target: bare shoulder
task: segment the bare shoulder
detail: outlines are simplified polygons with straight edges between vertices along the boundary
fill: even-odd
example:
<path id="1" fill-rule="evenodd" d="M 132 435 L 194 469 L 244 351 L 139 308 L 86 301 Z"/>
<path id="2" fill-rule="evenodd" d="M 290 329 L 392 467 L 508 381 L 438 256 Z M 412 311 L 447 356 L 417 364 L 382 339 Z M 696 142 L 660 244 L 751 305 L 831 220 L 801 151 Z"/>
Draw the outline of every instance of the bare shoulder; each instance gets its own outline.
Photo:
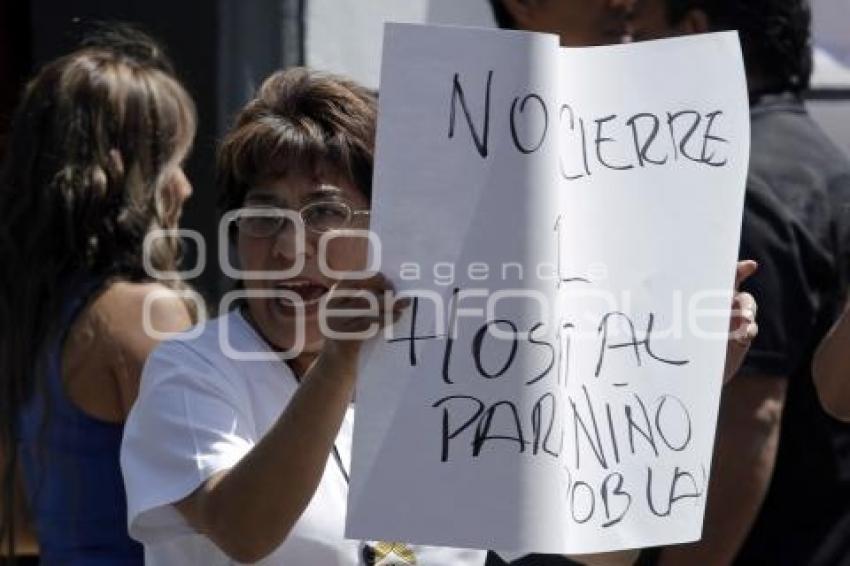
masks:
<path id="1" fill-rule="evenodd" d="M 63 374 L 68 395 L 83 411 L 102 419 L 118 422 L 125 418 L 137 395 L 142 370 L 148 357 L 166 334 L 185 331 L 192 323 L 187 307 L 176 292 L 158 283 L 135 283 L 118 281 L 109 284 L 97 294 L 80 314 L 70 330 L 63 349 Z"/>
<path id="2" fill-rule="evenodd" d="M 184 302 L 176 292 L 159 283 L 136 283 L 120 281 L 112 284 L 91 304 L 91 314 L 101 321 L 103 326 L 117 346 L 132 358 L 141 363 L 158 343 L 164 335 L 183 331 L 189 328 L 192 323 L 189 312 Z"/>

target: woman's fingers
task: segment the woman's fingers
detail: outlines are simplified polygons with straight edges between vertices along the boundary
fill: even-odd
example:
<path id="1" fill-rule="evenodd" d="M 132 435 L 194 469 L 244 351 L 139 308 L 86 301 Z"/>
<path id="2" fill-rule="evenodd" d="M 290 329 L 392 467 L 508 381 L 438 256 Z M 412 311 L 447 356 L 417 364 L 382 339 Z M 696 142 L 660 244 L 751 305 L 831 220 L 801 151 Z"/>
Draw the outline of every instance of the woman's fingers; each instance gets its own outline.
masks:
<path id="1" fill-rule="evenodd" d="M 731 338 L 744 344 L 748 344 L 756 335 L 758 329 L 756 321 L 757 315 L 757 304 L 754 298 L 751 294 L 744 292 L 737 292 L 733 300 L 732 315 L 730 322 L 730 332 Z"/>
<path id="2" fill-rule="evenodd" d="M 758 268 L 758 263 L 753 260 L 744 260 L 737 262 L 736 268 L 735 287 L 736 291 L 742 283 L 756 272 Z"/>
<path id="3" fill-rule="evenodd" d="M 366 279 L 358 280 L 341 280 L 331 289 L 325 307 L 327 327 L 336 333 L 343 334 L 350 333 L 352 339 L 360 339 L 364 337 L 362 333 L 374 329 L 376 324 L 380 328 L 397 321 L 403 312 L 413 301 L 408 297 L 396 297 L 393 284 L 382 274 L 377 274 Z"/>

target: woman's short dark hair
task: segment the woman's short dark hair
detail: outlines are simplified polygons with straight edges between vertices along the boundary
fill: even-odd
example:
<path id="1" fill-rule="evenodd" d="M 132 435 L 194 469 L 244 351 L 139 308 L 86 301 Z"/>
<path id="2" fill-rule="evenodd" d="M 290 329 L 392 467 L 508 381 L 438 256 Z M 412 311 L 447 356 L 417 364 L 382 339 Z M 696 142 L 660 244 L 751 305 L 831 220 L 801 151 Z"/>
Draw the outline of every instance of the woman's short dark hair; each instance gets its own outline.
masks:
<path id="1" fill-rule="evenodd" d="M 258 183 L 290 175 L 304 175 L 318 178 L 324 174 L 338 175 L 349 181 L 367 197 L 371 197 L 371 189 L 377 108 L 376 94 L 350 80 L 301 68 L 292 69 L 276 72 L 264 81 L 257 94 L 238 115 L 234 126 L 226 136 L 218 152 L 218 179 L 221 192 L 220 206 L 223 212 L 241 207 L 247 191 Z"/>
<path id="2" fill-rule="evenodd" d="M 680 22 L 690 10 L 700 9 L 708 16 L 712 30 L 739 30 L 748 74 L 760 76 L 766 83 L 766 92 L 790 91 L 800 93 L 808 89 L 812 69 L 811 26 L 811 12 L 808 0 L 666 0 L 668 17 L 673 24 Z"/>

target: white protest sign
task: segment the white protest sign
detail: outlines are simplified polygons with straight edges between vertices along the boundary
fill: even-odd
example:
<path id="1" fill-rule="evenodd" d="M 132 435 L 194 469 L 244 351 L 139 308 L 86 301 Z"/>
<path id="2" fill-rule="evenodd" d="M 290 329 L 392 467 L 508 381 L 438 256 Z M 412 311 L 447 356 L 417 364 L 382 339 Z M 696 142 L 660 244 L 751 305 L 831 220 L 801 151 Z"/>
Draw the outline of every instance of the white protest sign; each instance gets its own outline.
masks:
<path id="1" fill-rule="evenodd" d="M 691 541 L 700 538 L 722 378 L 749 149 L 749 114 L 738 36 L 726 33 L 610 47 L 562 50 L 554 36 L 489 30 L 391 24 L 386 28 L 371 225 L 382 241 L 382 270 L 401 290 L 418 298 L 402 320 L 364 354 L 358 388 L 347 537 L 438 545 L 560 553 L 591 552 Z"/>

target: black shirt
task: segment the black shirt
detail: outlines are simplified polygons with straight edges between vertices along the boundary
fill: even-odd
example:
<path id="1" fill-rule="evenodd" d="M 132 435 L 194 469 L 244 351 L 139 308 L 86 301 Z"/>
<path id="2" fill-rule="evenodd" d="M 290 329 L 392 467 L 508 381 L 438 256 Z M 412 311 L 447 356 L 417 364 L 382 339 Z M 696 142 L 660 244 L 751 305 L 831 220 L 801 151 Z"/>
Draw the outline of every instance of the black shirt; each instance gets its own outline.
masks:
<path id="1" fill-rule="evenodd" d="M 760 270 L 743 286 L 754 295 L 759 305 L 759 333 L 737 379 L 745 379 L 748 373 L 789 379 L 776 464 L 765 502 L 735 564 L 805 565 L 850 563 L 850 524 L 840 522 L 850 511 L 850 427 L 831 419 L 820 407 L 812 380 L 811 367 L 813 352 L 839 313 L 845 296 L 850 227 L 850 162 L 827 138 L 806 113 L 801 103 L 790 95 L 765 98 L 752 108 L 752 142 L 740 256 L 758 260 Z"/>

